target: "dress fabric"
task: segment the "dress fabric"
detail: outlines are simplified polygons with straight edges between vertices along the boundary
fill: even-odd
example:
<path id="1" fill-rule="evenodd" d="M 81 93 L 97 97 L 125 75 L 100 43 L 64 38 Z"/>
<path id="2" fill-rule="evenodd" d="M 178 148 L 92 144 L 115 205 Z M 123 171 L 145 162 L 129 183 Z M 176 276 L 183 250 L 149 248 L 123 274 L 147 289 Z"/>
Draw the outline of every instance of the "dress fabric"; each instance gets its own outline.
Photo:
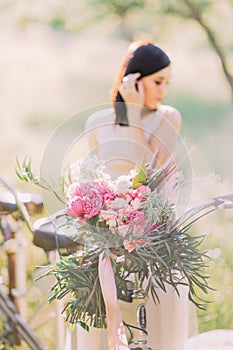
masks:
<path id="1" fill-rule="evenodd" d="M 179 297 L 172 287 L 167 286 L 167 293 L 158 290 L 160 304 L 155 304 L 151 298 L 148 298 L 146 304 L 148 338 L 148 346 L 153 350 L 188 350 L 185 345 L 187 344 L 189 329 L 188 330 L 189 319 L 190 303 L 188 300 L 188 292 L 187 287 L 183 286 L 179 289 L 180 295 Z M 108 350 L 107 341 L 107 330 L 92 328 L 89 333 L 84 330 L 78 325 L 76 328 L 76 336 L 77 350 L 85 350 L 89 349 L 96 350 Z M 123 320 L 127 321 L 128 324 L 135 324 L 135 319 L 132 319 L 132 304 L 120 301 L 120 306 Z"/>
<path id="2" fill-rule="evenodd" d="M 188 289 L 184 285 L 179 288 L 180 295 L 179 297 L 172 287 L 168 285 L 166 294 L 158 289 L 160 304 L 155 304 L 151 298 L 148 298 L 146 306 L 148 337 L 148 345 L 151 349 L 162 350 L 185 350 L 185 344 L 188 337 L 188 331 L 190 304 L 188 300 Z M 77 350 L 108 350 L 107 343 L 107 334 L 106 330 L 98 329 L 91 329 L 90 333 L 86 332 L 80 326 L 76 326 L 76 330 Z M 106 133 L 103 127 L 97 130 L 97 143 L 103 146 L 97 147 L 96 155 L 101 159 L 105 159 L 109 154 L 113 159 L 113 154 L 116 150 L 114 140 L 110 140 L 111 133 Z M 143 126 L 145 137 L 149 140 L 151 134 L 161 125 L 162 119 L 161 115 L 155 112 L 143 118 Z M 128 162 L 124 168 L 117 161 L 112 163 L 112 168 L 107 169 L 113 177 L 125 174 L 132 168 Z M 128 324 L 131 320 L 135 323 L 132 319 L 132 304 L 120 301 L 120 305 L 123 320 L 127 319 Z M 109 109 L 106 113 L 109 119 L 113 121 L 113 112 Z M 119 159 L 120 150 L 118 146 L 117 151 L 117 158 Z M 104 146 L 107 141 L 109 147 Z M 95 125 L 95 117 L 94 122 L 91 126 Z"/>

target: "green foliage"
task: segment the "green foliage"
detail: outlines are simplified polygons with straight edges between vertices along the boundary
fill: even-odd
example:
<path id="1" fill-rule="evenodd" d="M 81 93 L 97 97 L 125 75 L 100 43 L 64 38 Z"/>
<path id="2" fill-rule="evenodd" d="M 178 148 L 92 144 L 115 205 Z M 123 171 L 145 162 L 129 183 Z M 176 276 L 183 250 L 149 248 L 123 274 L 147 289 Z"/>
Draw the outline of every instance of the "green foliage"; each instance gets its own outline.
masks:
<path id="1" fill-rule="evenodd" d="M 51 20 L 49 24 L 52 28 L 58 30 L 62 30 L 60 29 L 64 30 L 66 22 L 64 18 L 60 15 L 55 16 L 52 20 Z"/>
<path id="2" fill-rule="evenodd" d="M 105 308 L 98 277 L 98 268 L 97 270 L 95 261 L 92 266 L 85 264 L 85 258 L 67 257 L 69 258 L 63 258 L 55 265 L 54 272 L 58 281 L 56 285 L 53 288 L 54 294 L 50 299 L 50 303 L 55 299 L 61 299 L 69 293 L 69 300 L 65 307 L 64 311 L 67 316 L 67 321 L 73 324 L 78 322 L 84 329 L 88 330 L 90 326 L 106 328 L 105 313 Z"/>
<path id="3" fill-rule="evenodd" d="M 55 190 L 42 179 L 38 178 L 40 177 L 36 175 L 32 172 L 31 161 L 31 160 L 26 159 L 25 158 L 21 166 L 18 157 L 16 160 L 16 174 L 19 178 L 21 180 L 28 183 L 32 183 L 37 186 L 50 192 L 54 194 L 54 195 L 60 202 L 64 204 L 63 193 L 59 194 L 58 191 Z"/>
<path id="4" fill-rule="evenodd" d="M 104 8 L 106 12 L 111 12 L 116 14 L 119 16 L 124 16 L 133 9 L 136 8 L 140 8 L 142 9 L 146 3 L 146 0 L 128 0 L 127 2 L 123 0 L 91 0 L 90 3 L 91 6 L 95 6 L 98 10 L 98 8 L 102 9 Z"/>
<path id="5" fill-rule="evenodd" d="M 123 300 L 132 290 L 128 288 L 132 283 L 128 276 L 138 272 L 140 285 L 146 280 L 146 296 L 150 291 L 155 303 L 159 301 L 157 293 L 158 287 L 166 291 L 165 282 L 173 286 L 179 295 L 179 285 L 187 285 L 189 289 L 189 299 L 197 305 L 202 308 L 196 289 L 200 289 L 206 294 L 208 289 L 207 278 L 202 272 L 204 265 L 205 253 L 199 251 L 201 237 L 195 237 L 188 234 L 182 229 L 172 229 L 171 225 L 173 221 L 172 210 L 160 201 L 160 212 L 156 218 L 156 222 L 164 222 L 147 231 L 140 239 L 144 240 L 130 253 L 124 248 L 123 241 L 128 240 L 132 242 L 138 240 L 138 236 L 134 236 L 130 230 L 124 238 L 116 232 L 112 232 L 108 228 L 89 225 L 82 227 L 77 238 L 85 243 L 81 253 L 62 258 L 46 275 L 53 274 L 57 278 L 57 282 L 53 288 L 53 295 L 49 300 L 60 299 L 69 296 L 64 311 L 69 323 L 79 323 L 84 329 L 88 330 L 90 326 L 105 328 L 106 324 L 104 303 L 98 275 L 98 260 L 101 253 L 110 257 L 114 272 L 118 298 Z"/>
<path id="6" fill-rule="evenodd" d="M 195 2 L 191 0 L 180 0 L 182 1 L 174 0 L 169 0 L 167 1 L 164 0 L 160 1 L 160 9 L 163 14 L 173 14 L 178 15 L 184 17 L 196 18 L 201 14 L 203 16 L 204 12 L 213 11 L 213 1 L 211 0 L 196 0 Z"/>
<path id="7" fill-rule="evenodd" d="M 233 322 L 231 312 L 228 310 L 232 310 L 233 304 L 232 298 L 233 286 L 233 269 L 230 269 L 227 265 L 225 258 L 228 258 L 225 256 L 224 250 L 222 250 L 222 255 L 219 257 L 212 260 L 211 263 L 210 268 L 208 268 L 208 273 L 210 274 L 210 278 L 211 284 L 214 289 L 208 293 L 208 301 L 209 301 L 206 305 L 206 310 L 204 311 L 198 310 L 199 326 L 200 332 L 204 332 L 213 329 L 233 329 Z"/>
<path id="8" fill-rule="evenodd" d="M 137 169 L 138 169 L 137 174 L 133 179 L 132 181 L 133 187 L 133 189 L 134 187 L 135 189 L 138 184 L 146 184 L 147 174 L 147 169 L 145 165 L 143 164 L 138 164 Z"/>

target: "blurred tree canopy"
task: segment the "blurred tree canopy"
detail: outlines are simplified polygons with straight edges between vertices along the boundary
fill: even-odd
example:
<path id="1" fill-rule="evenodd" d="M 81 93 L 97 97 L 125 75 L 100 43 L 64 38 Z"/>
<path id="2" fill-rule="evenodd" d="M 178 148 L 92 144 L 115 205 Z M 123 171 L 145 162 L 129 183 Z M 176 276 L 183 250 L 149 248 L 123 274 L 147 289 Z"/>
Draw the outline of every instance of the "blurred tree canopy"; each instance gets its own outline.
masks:
<path id="1" fill-rule="evenodd" d="M 230 87 L 233 96 L 233 41 L 232 37 L 233 25 L 233 0 L 133 0 L 71 0 L 67 1 L 63 0 L 48 0 L 45 4 L 44 0 L 2 0 L 0 4 L 0 20 L 2 24 L 7 22 L 7 13 L 8 15 L 8 21 L 18 23 L 21 27 L 25 27 L 31 24 L 40 24 L 47 25 L 56 30 L 61 30 L 65 32 L 79 32 L 88 28 L 103 20 L 108 21 L 115 26 L 115 34 L 119 35 L 128 41 L 137 39 L 137 33 L 154 38 L 158 26 L 162 27 L 163 32 L 168 32 L 173 30 L 172 23 L 168 22 L 169 18 L 179 17 L 184 24 L 188 21 L 192 21 L 197 24 L 208 40 L 210 47 L 217 56 L 221 65 L 223 73 Z"/>

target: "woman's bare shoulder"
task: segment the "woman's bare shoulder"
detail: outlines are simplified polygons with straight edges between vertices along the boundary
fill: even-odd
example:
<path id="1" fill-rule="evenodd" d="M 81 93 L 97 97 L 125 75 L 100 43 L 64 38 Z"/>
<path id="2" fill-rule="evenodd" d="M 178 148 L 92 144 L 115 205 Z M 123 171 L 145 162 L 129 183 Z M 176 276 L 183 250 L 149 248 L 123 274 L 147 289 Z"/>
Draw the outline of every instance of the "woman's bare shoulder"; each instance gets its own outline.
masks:
<path id="1" fill-rule="evenodd" d="M 102 110 L 96 112 L 89 116 L 85 124 L 85 130 L 91 129 L 98 126 L 102 126 L 107 124 L 109 123 L 113 123 L 115 118 L 114 116 L 114 112 L 113 108 L 110 108 Z"/>
<path id="2" fill-rule="evenodd" d="M 172 106 L 166 105 L 160 105 L 159 110 L 163 115 L 165 119 L 169 121 L 175 128 L 179 130 L 181 126 L 182 120 L 181 114 L 179 111 L 179 110 Z"/>

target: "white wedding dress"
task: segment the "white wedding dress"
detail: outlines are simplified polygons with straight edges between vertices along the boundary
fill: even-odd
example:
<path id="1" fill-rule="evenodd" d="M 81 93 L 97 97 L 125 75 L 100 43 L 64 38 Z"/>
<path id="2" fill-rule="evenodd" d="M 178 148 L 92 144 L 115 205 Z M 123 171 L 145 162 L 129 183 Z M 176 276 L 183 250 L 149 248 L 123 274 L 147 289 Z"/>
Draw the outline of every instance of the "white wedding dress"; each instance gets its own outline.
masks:
<path id="1" fill-rule="evenodd" d="M 148 299 L 146 309 L 147 315 L 148 345 L 151 349 L 166 350 L 185 350 L 185 343 L 188 337 L 189 329 L 188 328 L 189 321 L 190 303 L 188 300 L 188 292 L 187 287 L 183 287 L 179 288 L 180 296 L 168 285 L 167 293 L 158 290 L 160 305 L 155 305 L 151 298 Z M 113 178 L 126 173 L 135 166 L 135 161 L 140 161 L 140 153 L 141 155 L 140 145 L 131 145 L 127 138 L 127 127 L 124 127 L 126 134 L 125 138 L 116 139 L 116 125 L 113 124 L 114 118 L 113 110 L 109 109 L 96 113 L 88 119 L 86 130 L 97 127 L 95 130 L 96 140 L 96 146 L 92 148 L 91 153 L 96 154 L 99 158 L 106 161 L 107 172 L 111 173 Z M 92 328 L 89 334 L 80 327 L 76 326 L 76 346 L 75 350 L 107 350 L 107 331 L 105 330 Z M 143 118 L 143 126 L 146 138 L 149 139 L 150 132 L 161 126 L 162 120 L 162 115 L 154 113 Z M 120 305 L 123 320 L 126 319 L 130 324 L 131 314 L 131 303 L 121 302 Z M 138 159 L 134 159 L 135 155 L 134 151 L 138 146 Z M 127 158 L 125 156 L 127 151 Z"/>
<path id="2" fill-rule="evenodd" d="M 148 347 L 154 350 L 188 350 L 185 346 L 188 338 L 189 310 L 189 303 L 187 295 L 187 290 L 184 286 L 180 291 L 180 297 L 169 287 L 167 293 L 159 292 L 160 304 L 156 306 L 151 299 L 147 299 L 146 309 L 147 315 Z M 78 325 L 76 328 L 76 345 L 75 350 L 108 350 L 107 343 L 107 331 L 102 329 L 92 328 L 89 333 L 84 330 Z M 127 320 L 128 324 L 132 318 L 131 308 L 133 304 L 120 301 L 120 306 L 123 320 Z M 131 324 L 135 324 L 135 320 L 133 319 Z M 66 347 L 67 350 L 72 348 L 71 347 Z"/>

